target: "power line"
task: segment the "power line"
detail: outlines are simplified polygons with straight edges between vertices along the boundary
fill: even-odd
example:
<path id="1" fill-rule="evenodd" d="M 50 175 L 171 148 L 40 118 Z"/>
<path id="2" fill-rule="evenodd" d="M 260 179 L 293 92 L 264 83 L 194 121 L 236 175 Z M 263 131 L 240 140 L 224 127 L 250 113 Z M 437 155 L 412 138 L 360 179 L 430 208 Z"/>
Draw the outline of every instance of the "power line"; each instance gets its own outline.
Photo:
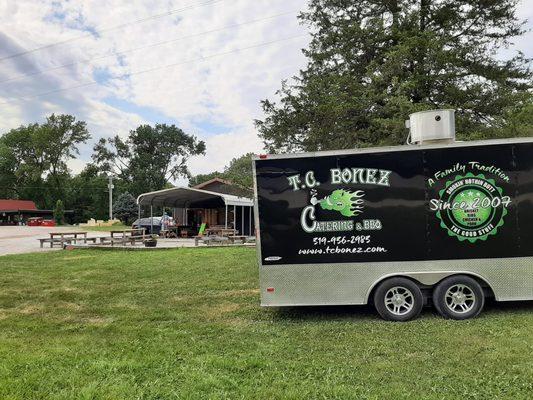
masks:
<path id="1" fill-rule="evenodd" d="M 22 189 L 56 189 L 56 188 L 49 186 L 18 186 L 15 188 L 3 188 L 3 189 L 11 191 L 16 191 Z M 106 181 L 100 186 L 83 185 L 84 190 L 85 189 L 98 189 L 107 188 L 108 182 Z M 65 188 L 68 190 L 78 190 L 77 188 L 69 187 Z"/>
<path id="2" fill-rule="evenodd" d="M 171 10 L 163 13 L 157 14 L 122 24 L 113 26 L 107 28 L 103 28 L 95 32 L 95 33 L 99 35 L 105 32 L 108 32 L 151 20 L 162 18 L 168 16 L 182 12 L 221 2 L 226 0 L 210 0 L 205 2 L 193 5 L 191 5 L 178 9 Z M 6 56 L 0 58 L 0 62 L 29 54 L 41 50 L 50 48 L 94 36 L 93 32 L 86 34 L 45 45 Z"/>
<path id="3" fill-rule="evenodd" d="M 143 74 L 167 68 L 170 68 L 199 61 L 203 61 L 214 58 L 228 55 L 256 48 L 307 36 L 307 33 L 288 37 L 267 42 L 260 43 L 253 45 L 224 52 L 217 53 L 198 58 L 170 64 L 137 71 L 110 78 L 110 80 L 124 79 L 131 76 Z M 13 100 L 29 100 L 64 91 L 86 87 L 100 83 L 96 80 L 94 80 L 89 82 L 69 87 L 61 88 L 30 96 L 30 97 L 25 96 L 13 97 L 7 101 L 0 102 L 0 104 L 8 104 Z"/>
<path id="4" fill-rule="evenodd" d="M 1 84 L 31 76 L 39 75 L 47 72 L 77 65 L 89 63 L 92 61 L 104 59 L 113 56 L 121 55 L 159 46 L 209 34 L 247 25 L 279 17 L 297 13 L 298 9 L 294 11 L 286 12 L 244 22 L 230 25 L 215 29 L 184 36 L 172 39 L 141 46 L 126 50 L 108 53 L 103 53 L 87 59 L 57 66 L 52 67 L 29 73 L 16 76 L 0 81 Z"/>

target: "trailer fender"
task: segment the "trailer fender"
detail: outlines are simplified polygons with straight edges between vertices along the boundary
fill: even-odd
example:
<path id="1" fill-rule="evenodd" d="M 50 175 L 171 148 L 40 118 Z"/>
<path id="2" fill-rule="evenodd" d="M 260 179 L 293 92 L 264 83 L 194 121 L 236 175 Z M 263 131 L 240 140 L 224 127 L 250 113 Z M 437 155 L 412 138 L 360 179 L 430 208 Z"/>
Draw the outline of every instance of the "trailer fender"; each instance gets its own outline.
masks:
<path id="1" fill-rule="evenodd" d="M 471 276 L 478 279 L 483 284 L 488 286 L 490 290 L 494 293 L 491 283 L 483 276 L 469 271 L 463 271 L 459 270 L 457 271 L 449 271 L 407 272 L 392 273 L 382 276 L 371 285 L 367 291 L 365 297 L 365 304 L 367 304 L 374 289 L 383 281 L 392 277 L 405 277 L 413 280 L 420 285 L 429 286 L 433 286 L 449 276 L 456 275 L 464 275 Z"/>

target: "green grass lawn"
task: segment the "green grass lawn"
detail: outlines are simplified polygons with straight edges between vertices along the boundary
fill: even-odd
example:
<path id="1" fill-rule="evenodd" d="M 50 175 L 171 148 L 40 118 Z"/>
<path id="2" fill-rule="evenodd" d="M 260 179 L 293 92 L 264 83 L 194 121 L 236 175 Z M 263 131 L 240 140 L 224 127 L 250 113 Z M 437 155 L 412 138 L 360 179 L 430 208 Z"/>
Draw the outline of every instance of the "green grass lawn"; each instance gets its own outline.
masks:
<path id="1" fill-rule="evenodd" d="M 116 224 L 118 225 L 106 226 L 84 226 L 80 227 L 80 230 L 89 231 L 104 232 L 108 232 L 112 230 L 116 230 L 131 229 L 131 225 Z"/>
<path id="2" fill-rule="evenodd" d="M 533 304 L 490 305 L 478 319 L 462 322 L 443 320 L 427 310 L 419 320 L 401 324 L 381 321 L 368 307 L 296 308 L 279 310 L 259 308 L 258 277 L 254 250 L 241 248 L 183 249 L 151 252 L 67 251 L 0 257 L 0 399 L 361 399 L 531 399 L 533 391 Z"/>

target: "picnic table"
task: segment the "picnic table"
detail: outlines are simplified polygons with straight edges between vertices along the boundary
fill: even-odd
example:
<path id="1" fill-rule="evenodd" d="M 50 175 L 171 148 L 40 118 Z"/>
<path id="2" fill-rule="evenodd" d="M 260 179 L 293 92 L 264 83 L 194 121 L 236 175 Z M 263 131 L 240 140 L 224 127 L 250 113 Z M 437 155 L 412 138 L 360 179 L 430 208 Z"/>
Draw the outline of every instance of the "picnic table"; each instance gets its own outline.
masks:
<path id="1" fill-rule="evenodd" d="M 236 232 L 237 232 L 236 229 L 230 228 L 229 228 L 210 227 L 210 228 L 205 229 L 204 234 L 208 236 L 212 235 L 225 236 L 235 236 Z"/>
<path id="2" fill-rule="evenodd" d="M 110 236 L 100 237 L 100 244 L 107 244 L 107 242 L 113 246 L 115 242 L 117 242 L 123 245 L 129 243 L 135 245 L 136 241 L 145 241 L 145 228 L 135 228 L 131 229 L 110 230 Z"/>
<path id="3" fill-rule="evenodd" d="M 175 225 L 173 226 L 167 226 L 166 229 L 162 229 L 160 232 L 160 236 L 164 237 L 165 238 L 178 238 L 180 234 L 181 229 L 184 228 L 181 226 Z"/>
<path id="4" fill-rule="evenodd" d="M 56 244 L 58 244 L 63 247 L 65 243 L 69 243 L 76 242 L 79 240 L 85 243 L 88 241 L 96 242 L 96 238 L 87 238 L 87 231 L 79 231 L 76 232 L 68 231 L 63 232 L 49 232 L 50 238 L 39 239 L 41 249 L 45 243 L 50 243 L 51 248 Z"/>
<path id="5" fill-rule="evenodd" d="M 243 244 L 245 243 L 247 236 L 243 235 L 234 235 L 232 236 L 228 236 L 228 238 L 232 244 L 235 244 L 236 242 L 240 242 Z"/>

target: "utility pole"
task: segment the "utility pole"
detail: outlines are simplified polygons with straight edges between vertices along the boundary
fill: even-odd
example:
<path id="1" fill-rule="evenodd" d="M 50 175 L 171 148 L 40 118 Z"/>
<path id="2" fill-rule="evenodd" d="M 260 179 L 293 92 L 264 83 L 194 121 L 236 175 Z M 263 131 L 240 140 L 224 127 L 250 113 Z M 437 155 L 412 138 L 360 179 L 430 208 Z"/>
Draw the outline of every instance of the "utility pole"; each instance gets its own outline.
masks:
<path id="1" fill-rule="evenodd" d="M 114 186 L 113 183 L 113 178 L 110 174 L 109 178 L 109 182 L 108 186 L 109 192 L 109 220 L 112 220 L 113 218 L 113 208 L 112 201 L 113 203 L 113 198 L 112 194 Z"/>

